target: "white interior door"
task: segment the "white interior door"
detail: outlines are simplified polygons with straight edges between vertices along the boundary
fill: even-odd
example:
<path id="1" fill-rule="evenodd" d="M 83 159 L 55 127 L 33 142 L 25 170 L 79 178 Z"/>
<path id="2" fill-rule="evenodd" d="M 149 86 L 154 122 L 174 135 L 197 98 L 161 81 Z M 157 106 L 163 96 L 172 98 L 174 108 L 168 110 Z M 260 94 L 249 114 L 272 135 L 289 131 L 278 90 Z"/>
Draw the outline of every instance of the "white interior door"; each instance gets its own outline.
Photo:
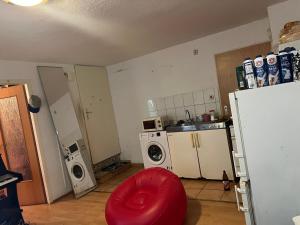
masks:
<path id="1" fill-rule="evenodd" d="M 201 172 L 202 176 L 207 179 L 218 179 L 218 180 L 222 179 L 223 170 L 225 170 L 230 180 L 233 180 L 233 172 L 228 143 L 226 129 L 218 129 L 216 130 L 211 130 L 199 131 L 195 132 L 198 137 L 197 142 L 198 140 L 198 154 Z"/>
<path id="2" fill-rule="evenodd" d="M 117 131 L 113 109 L 107 74 L 106 69 L 101 67 L 87 66 L 79 66 L 75 66 L 76 76 L 81 101 L 81 105 L 84 115 L 87 132 L 93 164 L 96 164 L 108 158 L 120 153 L 120 149 Z"/>
<path id="3" fill-rule="evenodd" d="M 189 178 L 199 178 L 201 177 L 198 159 L 195 141 L 194 136 L 194 132 L 177 132 L 175 133 L 168 133 L 168 139 L 169 145 L 172 164 L 172 169 L 174 173 L 180 177 Z"/>

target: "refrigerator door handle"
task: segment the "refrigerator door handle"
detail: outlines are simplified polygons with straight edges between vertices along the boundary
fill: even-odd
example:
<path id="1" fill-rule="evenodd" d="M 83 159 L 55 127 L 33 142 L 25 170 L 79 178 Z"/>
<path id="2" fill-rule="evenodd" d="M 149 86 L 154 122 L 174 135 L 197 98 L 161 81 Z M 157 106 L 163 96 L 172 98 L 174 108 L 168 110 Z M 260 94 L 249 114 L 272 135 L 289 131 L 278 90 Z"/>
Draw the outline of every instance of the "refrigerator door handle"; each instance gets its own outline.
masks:
<path id="1" fill-rule="evenodd" d="M 234 153 L 234 157 L 237 158 L 244 158 L 243 154 L 239 153 Z"/>
<path id="2" fill-rule="evenodd" d="M 246 190 L 245 189 L 237 188 L 237 192 L 241 194 L 246 194 Z"/>
<path id="3" fill-rule="evenodd" d="M 237 187 L 237 185 L 235 185 L 235 190 L 236 200 L 238 211 L 247 212 L 250 210 L 246 207 L 244 207 L 240 205 L 239 196 L 238 197 L 239 193 L 246 193 L 245 190 L 243 190 Z"/>
<path id="4" fill-rule="evenodd" d="M 244 212 L 248 212 L 250 210 L 248 208 L 240 206 L 240 211 Z"/>
<path id="5" fill-rule="evenodd" d="M 235 158 L 235 153 L 233 150 L 232 153 L 234 157 L 233 162 L 235 171 L 237 176 L 239 177 L 238 173 L 240 173 L 237 168 Z"/>
<path id="6" fill-rule="evenodd" d="M 242 172 L 237 172 L 238 177 L 247 177 L 246 173 Z"/>
<path id="7" fill-rule="evenodd" d="M 239 195 L 238 197 L 237 185 L 233 186 L 235 187 L 235 190 L 236 200 L 238 211 L 241 211 L 240 208 Z"/>

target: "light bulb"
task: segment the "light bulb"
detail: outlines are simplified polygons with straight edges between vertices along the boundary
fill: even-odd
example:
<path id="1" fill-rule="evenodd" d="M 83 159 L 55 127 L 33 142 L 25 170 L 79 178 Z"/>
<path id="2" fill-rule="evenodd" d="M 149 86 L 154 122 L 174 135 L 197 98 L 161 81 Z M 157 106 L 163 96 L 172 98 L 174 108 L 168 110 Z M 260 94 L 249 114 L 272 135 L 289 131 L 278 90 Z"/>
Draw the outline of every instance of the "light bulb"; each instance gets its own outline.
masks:
<path id="1" fill-rule="evenodd" d="M 28 7 L 37 5 L 42 3 L 46 1 L 44 0 L 5 0 L 5 1 L 16 5 Z"/>

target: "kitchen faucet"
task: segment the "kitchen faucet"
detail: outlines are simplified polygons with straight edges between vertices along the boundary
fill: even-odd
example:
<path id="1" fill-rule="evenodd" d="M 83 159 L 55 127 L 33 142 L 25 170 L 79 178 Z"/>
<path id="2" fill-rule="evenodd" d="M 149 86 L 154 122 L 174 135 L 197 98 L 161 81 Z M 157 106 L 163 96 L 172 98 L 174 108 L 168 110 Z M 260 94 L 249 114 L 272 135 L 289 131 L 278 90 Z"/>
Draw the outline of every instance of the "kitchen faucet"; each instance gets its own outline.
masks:
<path id="1" fill-rule="evenodd" d="M 192 122 L 191 116 L 189 110 L 185 110 L 185 115 L 186 121 L 191 122 Z M 187 120 L 187 116 L 188 114 L 188 118 Z"/>

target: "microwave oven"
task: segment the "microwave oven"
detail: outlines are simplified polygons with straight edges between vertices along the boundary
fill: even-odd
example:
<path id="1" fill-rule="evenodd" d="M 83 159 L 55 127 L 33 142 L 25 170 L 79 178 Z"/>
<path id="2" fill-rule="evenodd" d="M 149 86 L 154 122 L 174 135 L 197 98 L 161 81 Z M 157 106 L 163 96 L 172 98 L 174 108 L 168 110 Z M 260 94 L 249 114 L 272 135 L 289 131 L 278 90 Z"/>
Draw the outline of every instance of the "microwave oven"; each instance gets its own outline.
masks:
<path id="1" fill-rule="evenodd" d="M 163 130 L 163 125 L 161 117 L 152 117 L 150 118 L 144 119 L 143 122 L 143 130 L 146 131 L 158 131 Z"/>

